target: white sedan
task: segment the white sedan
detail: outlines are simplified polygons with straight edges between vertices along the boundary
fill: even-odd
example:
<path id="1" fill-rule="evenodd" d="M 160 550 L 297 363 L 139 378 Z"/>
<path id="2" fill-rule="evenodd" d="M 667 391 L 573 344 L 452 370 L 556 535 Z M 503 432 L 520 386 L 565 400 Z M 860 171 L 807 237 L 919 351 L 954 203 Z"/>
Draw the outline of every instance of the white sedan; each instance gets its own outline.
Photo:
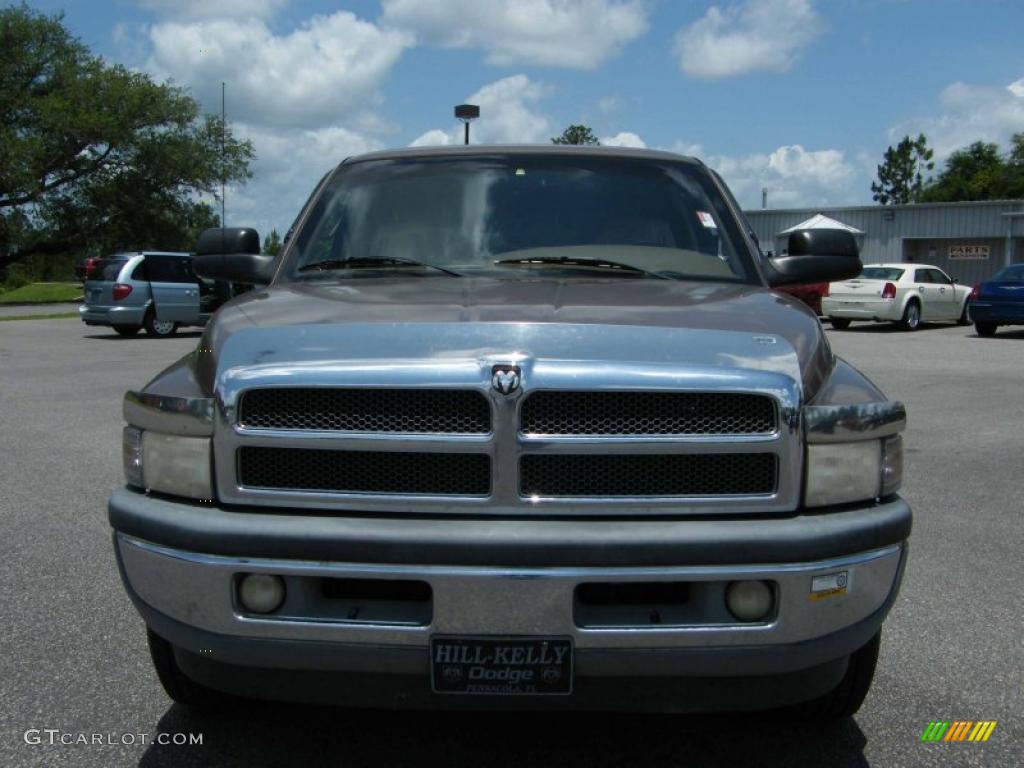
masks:
<path id="1" fill-rule="evenodd" d="M 941 268 L 929 265 L 906 263 L 866 264 L 860 275 L 850 280 L 830 284 L 828 292 L 822 299 L 822 312 L 836 329 L 846 329 L 853 320 L 896 322 L 905 330 L 915 330 L 921 322 L 952 321 L 967 324 L 967 306 L 971 288 L 954 282 Z"/>

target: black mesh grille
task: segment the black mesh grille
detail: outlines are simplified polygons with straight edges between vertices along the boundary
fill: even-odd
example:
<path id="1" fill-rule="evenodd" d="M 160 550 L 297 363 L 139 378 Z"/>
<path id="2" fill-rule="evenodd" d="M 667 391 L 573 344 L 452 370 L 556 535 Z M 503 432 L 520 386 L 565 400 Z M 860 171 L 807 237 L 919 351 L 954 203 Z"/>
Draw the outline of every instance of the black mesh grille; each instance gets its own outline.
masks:
<path id="1" fill-rule="evenodd" d="M 487 434 L 492 429 L 489 402 L 479 391 L 467 390 L 391 389 L 355 388 L 281 388 L 250 390 L 243 394 L 239 408 L 239 423 L 246 427 L 300 430 L 320 430 L 362 432 Z"/>
<path id="2" fill-rule="evenodd" d="M 657 392 L 619 392 L 539 391 L 527 397 L 522 407 L 521 432 L 529 434 L 571 435 L 672 435 L 767 434 L 776 431 L 775 403 L 767 396 L 737 393 Z"/>
<path id="3" fill-rule="evenodd" d="M 243 486 L 268 489 L 393 494 L 464 495 L 489 495 L 491 482 L 490 457 L 484 454 L 354 451 L 259 447 L 241 447 L 238 452 L 239 479 Z"/>
<path id="4" fill-rule="evenodd" d="M 520 490 L 522 495 L 599 497 L 604 496 L 703 496 L 765 494 L 774 492 L 776 485 L 776 455 L 769 453 L 747 453 L 743 454 L 603 455 L 527 455 L 522 457 L 520 467 Z"/>

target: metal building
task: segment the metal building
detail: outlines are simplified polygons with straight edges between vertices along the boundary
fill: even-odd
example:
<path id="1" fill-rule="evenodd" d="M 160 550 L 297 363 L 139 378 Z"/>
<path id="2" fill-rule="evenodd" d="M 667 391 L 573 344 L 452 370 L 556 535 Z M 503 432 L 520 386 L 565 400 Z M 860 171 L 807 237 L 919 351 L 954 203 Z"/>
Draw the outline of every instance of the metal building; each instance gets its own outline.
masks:
<path id="1" fill-rule="evenodd" d="M 751 210 L 745 212 L 764 250 L 780 253 L 786 249 L 787 236 L 784 232 L 821 214 L 862 233 L 857 235 L 863 263 L 904 262 L 928 263 L 938 266 L 962 283 L 968 284 L 987 279 L 1006 264 L 1024 261 L 1024 200 L 935 203 L 888 206 L 867 206 L 806 209 Z"/>

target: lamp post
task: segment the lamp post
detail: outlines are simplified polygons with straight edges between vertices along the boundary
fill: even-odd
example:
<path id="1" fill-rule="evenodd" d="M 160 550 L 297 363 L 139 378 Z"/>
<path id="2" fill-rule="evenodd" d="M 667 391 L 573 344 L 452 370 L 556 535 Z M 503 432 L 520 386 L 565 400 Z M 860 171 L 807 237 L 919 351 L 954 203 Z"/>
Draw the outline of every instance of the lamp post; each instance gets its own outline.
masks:
<path id="1" fill-rule="evenodd" d="M 470 104 L 455 105 L 454 112 L 455 117 L 463 122 L 465 127 L 464 142 L 467 146 L 469 142 L 470 122 L 475 119 L 479 118 L 480 114 L 480 110 L 479 106 Z"/>

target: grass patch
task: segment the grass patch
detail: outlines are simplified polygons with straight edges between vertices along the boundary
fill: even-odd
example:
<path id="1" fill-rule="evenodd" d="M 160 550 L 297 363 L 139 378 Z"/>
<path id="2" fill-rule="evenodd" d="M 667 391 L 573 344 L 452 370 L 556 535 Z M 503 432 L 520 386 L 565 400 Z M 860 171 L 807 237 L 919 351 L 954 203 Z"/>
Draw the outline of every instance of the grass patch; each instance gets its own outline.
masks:
<path id="1" fill-rule="evenodd" d="M 0 304 L 17 303 L 47 303 L 80 300 L 82 296 L 82 287 L 80 283 L 64 282 L 57 283 L 32 283 L 10 291 L 0 293 Z"/>
<path id="2" fill-rule="evenodd" d="M 24 315 L 9 316 L 5 317 L 0 317 L 0 322 L 12 321 L 31 320 L 54 319 L 61 319 L 74 318 L 79 316 L 77 312 L 70 312 L 68 313 L 54 313 L 46 314 Z"/>

